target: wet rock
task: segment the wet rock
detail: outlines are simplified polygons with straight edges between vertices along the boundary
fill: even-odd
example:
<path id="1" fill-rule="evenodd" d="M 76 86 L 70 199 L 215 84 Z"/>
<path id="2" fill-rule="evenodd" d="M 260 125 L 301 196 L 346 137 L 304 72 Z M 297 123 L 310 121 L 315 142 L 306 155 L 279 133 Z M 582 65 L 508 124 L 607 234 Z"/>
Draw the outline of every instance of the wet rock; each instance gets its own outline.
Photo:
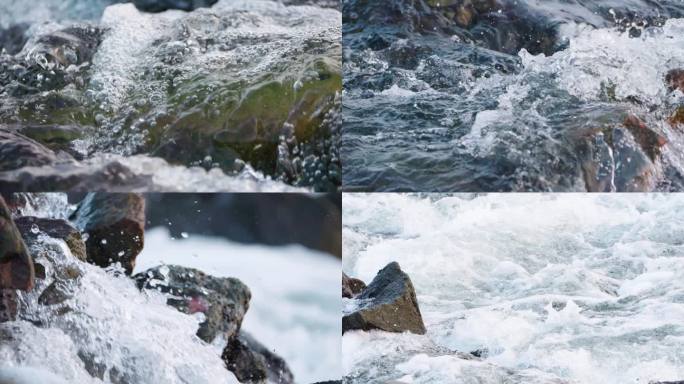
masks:
<path id="1" fill-rule="evenodd" d="M 631 114 L 624 120 L 624 125 L 632 134 L 637 142 L 648 156 L 651 160 L 655 160 L 661 153 L 661 148 L 667 144 L 667 139 L 651 129 L 640 119 L 635 115 Z"/>
<path id="2" fill-rule="evenodd" d="M 187 11 L 191 11 L 197 8 L 204 7 L 210 7 L 215 4 L 218 0 L 133 0 L 133 2 L 139 10 L 147 12 L 160 12 L 172 9 Z"/>
<path id="3" fill-rule="evenodd" d="M 342 276 L 342 297 L 348 298 L 352 298 L 363 291 L 366 287 L 365 283 L 359 279 L 348 277 L 343 271 Z"/>
<path id="4" fill-rule="evenodd" d="M 684 93 L 684 69 L 674 69 L 669 71 L 666 75 L 665 79 L 670 91 L 678 90 Z"/>
<path id="5" fill-rule="evenodd" d="M 8 288 L 26 290 L 31 290 L 34 285 L 34 268 L 33 261 L 22 238 L 20 233 L 13 220 L 9 209 L 6 205 L 3 198 L 0 197 L 0 288 Z"/>
<path id="6" fill-rule="evenodd" d="M 87 192 L 95 190 L 105 190 L 111 192 L 137 190 L 154 190 L 155 185 L 150 174 L 137 174 L 126 165 L 117 157 L 111 157 L 88 159 L 79 163 L 63 154 L 65 158 L 50 166 L 22 168 L 4 172 L 0 169 L 0 192 L 14 192 L 18 191 L 35 192 L 56 191 Z M 159 159 L 162 165 L 169 166 Z M 0 157 L 2 153 L 0 148 Z"/>
<path id="7" fill-rule="evenodd" d="M 53 305 L 60 304 L 69 299 L 73 297 L 73 291 L 70 286 L 66 284 L 61 281 L 55 281 L 45 288 L 41 294 L 38 299 L 38 303 L 42 305 Z"/>
<path id="8" fill-rule="evenodd" d="M 0 289 L 0 323 L 16 320 L 18 311 L 17 296 L 16 290 L 10 289 L 4 288 L 6 289 Z"/>
<path id="9" fill-rule="evenodd" d="M 403 332 L 407 331 L 418 334 L 425 334 L 426 330 L 420 312 L 413 285 L 408 275 L 401 270 L 398 263 L 392 262 L 382 269 L 364 291 L 355 298 L 359 303 L 359 308 L 355 311 L 344 316 L 342 322 L 343 333 L 352 330 L 365 330 L 378 329 L 393 332 Z"/>
<path id="10" fill-rule="evenodd" d="M 18 133 L 0 129 L 0 171 L 8 171 L 30 166 L 41 166 L 54 163 L 57 159 L 55 153 L 41 144 L 25 136 Z"/>
<path id="11" fill-rule="evenodd" d="M 15 222 L 24 239 L 34 238 L 41 234 L 44 234 L 50 237 L 64 240 L 74 256 L 82 261 L 86 261 L 86 247 L 79 231 L 68 222 L 60 219 L 50 219 L 27 216 L 16 218 Z"/>
<path id="12" fill-rule="evenodd" d="M 41 36 L 37 40 L 37 47 L 33 47 L 34 54 L 44 55 L 48 63 L 52 63 L 66 68 L 71 65 L 79 65 L 91 61 L 102 40 L 103 30 L 89 25 L 83 25 L 81 26 L 74 26 Z"/>
<path id="13" fill-rule="evenodd" d="M 7 28 L 0 28 L 0 53 L 4 52 L 8 54 L 13 55 L 21 51 L 28 39 L 26 35 L 26 31 L 31 26 L 27 23 L 12 24 Z"/>
<path id="14" fill-rule="evenodd" d="M 46 277 L 46 270 L 44 265 L 39 263 L 35 263 L 34 261 L 34 264 L 35 278 L 40 279 L 45 279 Z"/>
<path id="15" fill-rule="evenodd" d="M 24 100 L 28 106 L 38 102 L 45 111 L 58 115 L 63 115 L 69 101 L 62 96 L 47 91 L 61 89 L 70 84 L 83 88 L 88 76 L 87 69 L 101 41 L 103 31 L 96 27 L 88 25 L 78 25 L 39 36 L 29 41 L 21 52 L 13 57 L 5 57 L 0 63 L 1 72 L 0 85 L 5 86 L 9 94 L 16 97 L 27 97 L 32 95 L 37 97 Z M 51 100 L 57 102 L 50 105 Z M 35 95 L 42 92 L 43 96 Z"/>
<path id="16" fill-rule="evenodd" d="M 198 270 L 174 265 L 167 265 L 153 268 L 135 275 L 134 279 L 140 289 L 155 289 L 173 296 L 168 298 L 167 303 L 182 312 L 189 314 L 200 312 L 205 315 L 205 321 L 201 323 L 197 333 L 198 337 L 208 342 L 213 341 L 216 336 L 222 334 L 227 340 L 238 333 L 244 316 L 249 307 L 251 296 L 250 289 L 239 280 L 234 278 L 225 278 L 210 276 Z"/>
<path id="17" fill-rule="evenodd" d="M 77 210 L 72 214 L 71 219 L 83 234 L 87 234 L 86 246 L 88 262 L 103 267 L 119 262 L 129 276 L 134 269 L 135 259 L 142 249 L 144 243 L 145 201 L 143 196 L 139 194 L 119 194 L 89 193 L 86 197 L 78 206 Z"/>
<path id="18" fill-rule="evenodd" d="M 684 106 L 678 106 L 672 116 L 668 119 L 669 124 L 674 127 L 677 127 L 684 126 Z"/>
<path id="19" fill-rule="evenodd" d="M 261 383 L 267 380 L 269 383 L 286 384 L 294 383 L 294 378 L 292 373 L 284 360 L 272 352 L 247 333 L 241 331 L 237 336 L 231 339 L 228 343 L 223 352 L 222 357 L 225 362 L 227 369 L 233 372 L 238 380 L 243 383 Z"/>
<path id="20" fill-rule="evenodd" d="M 89 352 L 82 350 L 78 350 L 78 356 L 84 364 L 86 371 L 92 376 L 100 379 L 104 379 L 104 375 L 106 371 L 107 367 L 104 363 L 98 360 L 95 355 Z"/>

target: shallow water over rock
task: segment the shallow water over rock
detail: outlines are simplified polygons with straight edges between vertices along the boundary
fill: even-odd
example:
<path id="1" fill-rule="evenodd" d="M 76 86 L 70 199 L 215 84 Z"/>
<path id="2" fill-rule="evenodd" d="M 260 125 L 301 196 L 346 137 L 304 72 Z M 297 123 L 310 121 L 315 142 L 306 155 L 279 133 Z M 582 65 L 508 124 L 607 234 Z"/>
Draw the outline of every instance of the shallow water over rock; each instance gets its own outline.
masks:
<path id="1" fill-rule="evenodd" d="M 199 166 L 221 170 L 229 178 L 239 176 L 248 166 L 284 184 L 319 190 L 335 190 L 341 183 L 339 152 L 340 132 L 341 49 L 340 11 L 314 5 L 286 5 L 270 1 L 220 1 L 209 8 L 199 8 L 191 12 L 175 11 L 143 13 L 132 4 L 115 4 L 104 8 L 100 19 L 76 23 L 54 21 L 29 27 L 28 41 L 20 52 L 0 56 L 0 122 L 3 130 L 20 132 L 44 144 L 54 151 L 68 153 L 77 161 L 107 155 L 145 155 L 163 159 L 172 164 L 186 167 Z M 209 190 L 213 187 L 208 179 L 203 186 Z"/>

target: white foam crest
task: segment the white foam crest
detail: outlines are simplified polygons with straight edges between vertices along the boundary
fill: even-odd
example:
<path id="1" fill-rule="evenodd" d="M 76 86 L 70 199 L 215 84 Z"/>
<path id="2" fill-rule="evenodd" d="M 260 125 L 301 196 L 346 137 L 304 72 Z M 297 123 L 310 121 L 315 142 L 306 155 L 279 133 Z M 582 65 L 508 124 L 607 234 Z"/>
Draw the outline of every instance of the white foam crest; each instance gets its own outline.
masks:
<path id="1" fill-rule="evenodd" d="M 684 64 L 684 19 L 672 19 L 667 21 L 663 27 L 646 29 L 639 38 L 631 38 L 628 32 L 621 32 L 612 28 L 595 29 L 587 27 L 578 27 L 570 41 L 569 47 L 548 57 L 541 54 L 534 57 L 524 50 L 519 53 L 526 71 L 533 72 L 552 73 L 556 75 L 558 84 L 571 94 L 584 100 L 599 100 L 604 87 L 614 87 L 615 97 L 623 100 L 630 96 L 634 96 L 645 102 L 659 104 L 666 96 L 665 74 L 672 69 L 681 68 Z"/>

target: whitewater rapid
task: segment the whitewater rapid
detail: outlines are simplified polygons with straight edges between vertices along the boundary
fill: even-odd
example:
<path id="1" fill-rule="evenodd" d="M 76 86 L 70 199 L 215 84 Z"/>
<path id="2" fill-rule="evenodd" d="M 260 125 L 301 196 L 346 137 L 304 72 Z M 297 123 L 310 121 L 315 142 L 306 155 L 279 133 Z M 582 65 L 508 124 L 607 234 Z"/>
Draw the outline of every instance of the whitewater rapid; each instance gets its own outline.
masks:
<path id="1" fill-rule="evenodd" d="M 346 195 L 343 202 L 343 269 L 347 274 L 370 282 L 380 268 L 396 260 L 412 279 L 428 332 L 425 336 L 376 332 L 347 332 L 343 337 L 343 371 L 350 383 L 383 383 L 391 379 L 406 383 L 596 383 L 617 384 L 684 379 L 684 195 L 525 195 L 515 194 L 465 195 Z M 450 351 L 481 352 L 483 359 L 464 360 Z"/>
<path id="2" fill-rule="evenodd" d="M 114 382 L 107 374 L 104 380 L 92 377 L 85 361 L 112 371 L 118 369 L 126 382 L 157 384 L 199 384 L 238 383 L 232 372 L 227 370 L 221 356 L 226 340 L 220 337 L 209 344 L 196 337 L 198 325 L 204 320 L 201 314 L 187 315 L 166 304 L 167 297 L 154 291 L 141 292 L 132 279 L 113 266 L 105 269 L 77 260 L 64 242 L 41 234 L 30 250 L 36 262 L 45 264 L 50 275 L 53 263 L 79 270 L 82 277 L 73 288 L 73 297 L 63 302 L 70 310 L 61 313 L 52 306 L 38 305 L 37 297 L 50 282 L 39 279 L 33 292 L 21 294 L 22 320 L 0 324 L 0 383 L 50 383 L 91 383 Z M 299 246 L 268 246 L 239 244 L 224 239 L 187 234 L 175 240 L 165 228 L 155 228 L 146 232 L 144 249 L 136 259 L 136 273 L 163 264 L 173 264 L 196 268 L 215 276 L 238 278 L 250 288 L 252 299 L 241 327 L 286 361 L 294 375 L 296 384 L 340 378 L 339 259 Z M 22 215 L 66 219 L 73 210 L 65 194 L 31 194 L 29 204 L 20 210 Z"/>

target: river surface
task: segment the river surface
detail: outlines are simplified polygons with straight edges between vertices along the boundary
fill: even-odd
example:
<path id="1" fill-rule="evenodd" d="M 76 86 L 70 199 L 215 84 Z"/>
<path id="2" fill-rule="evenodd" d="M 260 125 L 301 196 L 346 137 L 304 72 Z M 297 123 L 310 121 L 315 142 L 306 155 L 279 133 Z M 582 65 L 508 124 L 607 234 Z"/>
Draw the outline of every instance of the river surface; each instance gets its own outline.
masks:
<path id="1" fill-rule="evenodd" d="M 347 332 L 343 337 L 343 368 L 346 383 L 385 383 L 395 379 L 402 383 L 425 384 L 429 383 L 610 384 L 634 384 L 684 379 L 684 254 L 683 229 L 684 197 L 676 195 L 516 195 L 378 195 L 350 194 L 343 198 L 343 271 L 369 283 L 380 268 L 395 260 L 412 279 L 427 330 L 426 336 L 380 332 Z M 466 359 L 460 353 L 476 352 L 482 357 Z"/>
<path id="2" fill-rule="evenodd" d="M 471 7 L 459 8 L 465 1 L 393 0 L 379 6 L 363 0 L 343 1 L 344 90 L 343 97 L 343 183 L 349 191 L 624 191 L 683 190 L 682 127 L 667 122 L 684 100 L 682 92 L 669 90 L 665 80 L 668 71 L 684 67 L 684 2 L 679 0 L 631 1 L 558 0 L 530 1 L 471 1 Z M 626 128 L 624 121 L 633 114 L 667 144 L 656 149 L 643 144 L 634 129 Z"/>

